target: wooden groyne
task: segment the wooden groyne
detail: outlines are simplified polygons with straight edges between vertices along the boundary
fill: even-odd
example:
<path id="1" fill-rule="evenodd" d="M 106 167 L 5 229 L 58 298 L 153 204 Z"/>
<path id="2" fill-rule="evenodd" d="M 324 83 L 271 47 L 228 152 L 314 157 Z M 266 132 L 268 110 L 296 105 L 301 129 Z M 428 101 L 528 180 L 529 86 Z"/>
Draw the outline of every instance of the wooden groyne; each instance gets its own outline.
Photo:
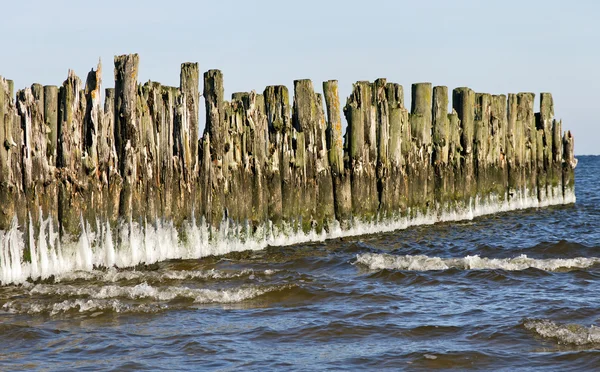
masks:
<path id="1" fill-rule="evenodd" d="M 179 87 L 168 87 L 155 82 L 138 83 L 138 54 L 114 57 L 114 87 L 102 91 L 102 67 L 90 70 L 84 82 L 71 71 L 60 87 L 35 84 L 15 93 L 12 81 L 0 77 L 0 230 L 9 230 L 15 216 L 20 226 L 30 225 L 37 232 L 44 220 L 57 226 L 62 240 L 74 239 L 81 233 L 85 220 L 94 229 L 98 220 L 117 227 L 120 222 L 170 221 L 176 227 L 192 220 L 217 230 L 224 220 L 251 235 L 260 228 L 268 225 L 272 234 L 330 230 L 334 224 L 344 230 L 358 223 L 376 223 L 425 215 L 440 216 L 481 205 L 503 205 L 509 208 L 573 202 L 574 198 L 574 170 L 573 135 L 561 131 L 561 121 L 555 120 L 552 95 L 541 93 L 539 113 L 534 112 L 534 93 L 493 95 L 464 88 L 453 89 L 424 83 L 412 84 L 410 110 L 405 106 L 403 86 L 383 80 L 357 82 L 342 108 L 335 79 L 323 83 L 321 95 L 310 80 L 296 80 L 293 86 L 293 99 L 286 86 L 267 86 L 262 93 L 250 92 L 234 93 L 229 101 L 224 99 L 223 74 L 217 69 L 200 74 L 198 63 L 182 63 Z M 200 136 L 199 104 L 206 105 L 205 132 Z M 347 122 L 346 134 L 342 134 L 342 114 Z M 450 93 L 452 110 L 448 112 Z"/>

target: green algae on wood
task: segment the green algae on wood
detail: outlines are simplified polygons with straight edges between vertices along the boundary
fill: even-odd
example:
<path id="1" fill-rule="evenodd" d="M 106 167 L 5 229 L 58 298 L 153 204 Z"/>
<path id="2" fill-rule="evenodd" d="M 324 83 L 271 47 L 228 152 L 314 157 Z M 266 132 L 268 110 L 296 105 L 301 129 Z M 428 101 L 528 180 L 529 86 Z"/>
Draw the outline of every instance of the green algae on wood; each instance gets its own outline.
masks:
<path id="1" fill-rule="evenodd" d="M 59 226 L 62 239 L 76 239 L 86 224 L 93 234 L 102 234 L 96 221 L 108 221 L 112 227 L 133 222 L 146 228 L 172 222 L 182 241 L 188 241 L 192 223 L 206 222 L 210 235 L 233 234 L 242 242 L 255 233 L 263 237 L 287 234 L 332 231 L 338 223 L 343 230 L 360 223 L 376 223 L 430 216 L 437 218 L 470 210 L 474 203 L 515 206 L 573 201 L 575 156 L 572 133 L 562 133 L 562 122 L 554 118 L 554 101 L 549 93 L 540 94 L 540 113 L 533 113 L 533 93 L 498 95 L 476 93 L 468 88 L 455 88 L 452 93 L 452 110 L 448 112 L 448 88 L 419 82 L 411 87 L 411 112 L 405 108 L 403 86 L 383 79 L 356 82 L 343 110 L 348 126 L 344 137 L 337 80 L 323 82 L 323 95 L 316 92 L 310 79 L 295 80 L 293 100 L 286 86 L 268 86 L 261 95 L 253 91 L 234 93 L 229 102 L 224 99 L 223 73 L 217 69 L 205 72 L 201 96 L 198 63 L 181 64 L 179 87 L 164 86 L 155 82 L 137 83 L 138 55 L 115 56 L 115 88 L 106 89 L 101 105 L 101 65 L 89 72 L 84 86 L 72 70 L 61 87 L 35 85 L 19 91 L 14 99 L 12 81 L 0 78 L 0 199 L 2 206 L 0 229 L 9 229 L 13 218 L 37 231 L 48 216 Z M 206 125 L 200 137 L 199 105 L 202 98 L 206 104 Z M 124 230 L 116 240 L 127 238 Z"/>

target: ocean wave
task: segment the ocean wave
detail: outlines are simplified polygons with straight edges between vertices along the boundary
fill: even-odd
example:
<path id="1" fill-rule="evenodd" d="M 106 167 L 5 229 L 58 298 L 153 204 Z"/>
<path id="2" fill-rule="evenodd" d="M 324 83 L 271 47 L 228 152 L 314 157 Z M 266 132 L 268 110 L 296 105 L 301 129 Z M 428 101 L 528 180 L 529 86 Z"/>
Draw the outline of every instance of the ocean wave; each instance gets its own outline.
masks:
<path id="1" fill-rule="evenodd" d="M 264 249 L 268 246 L 280 246 L 352 236 L 388 232 L 413 226 L 433 224 L 439 222 L 469 220 L 479 216 L 508 211 L 557 204 L 566 204 L 575 202 L 575 196 L 559 197 L 541 202 L 524 192 L 507 202 L 494 199 L 473 198 L 465 208 L 450 212 L 433 208 L 425 213 L 416 212 L 414 216 L 374 222 L 362 222 L 358 218 L 350 228 L 342 230 L 339 222 L 333 221 L 328 232 L 311 231 L 307 233 L 298 232 L 298 226 L 286 225 L 276 227 L 269 221 L 251 233 L 244 226 L 231 224 L 228 220 L 223 221 L 220 227 L 212 230 L 204 221 L 191 220 L 178 230 L 170 221 L 151 221 L 123 223 L 116 229 L 106 222 L 96 220 L 94 229 L 82 216 L 80 223 L 82 231 L 79 237 L 60 240 L 57 228 L 50 219 L 46 220 L 40 219 L 40 229 L 35 233 L 31 222 L 25 230 L 19 228 L 16 216 L 7 231 L 0 231 L 0 285 L 19 284 L 29 280 L 46 279 L 57 275 L 79 271 L 91 271 L 98 267 L 107 268 L 115 267 L 123 268 L 175 259 L 196 259 L 213 255 L 221 255 L 233 252 Z"/>
<path id="2" fill-rule="evenodd" d="M 28 301 L 9 301 L 2 306 L 3 311 L 14 314 L 27 314 L 31 315 L 44 314 L 48 314 L 52 316 L 71 312 L 91 314 L 93 316 L 108 312 L 121 313 L 155 313 L 167 309 L 169 305 L 152 303 L 146 304 L 132 304 L 116 299 L 105 300 L 103 299 L 74 299 L 70 300 L 65 300 L 57 302 L 44 302 L 38 301 L 34 302 Z"/>
<path id="3" fill-rule="evenodd" d="M 600 263 L 600 258 L 594 257 L 589 258 L 581 257 L 565 259 L 538 259 L 530 258 L 525 255 L 521 255 L 513 258 L 491 258 L 481 257 L 477 255 L 460 258 L 449 258 L 431 257 L 424 255 L 408 255 L 400 256 L 387 254 L 367 253 L 357 255 L 356 263 L 362 265 L 366 266 L 371 270 L 396 270 L 419 271 L 445 270 L 453 268 L 461 270 L 488 270 L 499 269 L 509 271 L 517 271 L 532 268 L 547 271 L 557 271 L 588 268 L 596 264 Z"/>
<path id="4" fill-rule="evenodd" d="M 186 299 L 191 301 L 195 304 L 231 304 L 253 299 L 262 295 L 291 287 L 289 286 L 249 286 L 227 289 L 202 289 L 179 287 L 156 287 L 143 283 L 133 286 L 106 285 L 100 286 L 82 286 L 37 284 L 30 289 L 28 299 L 11 300 L 3 304 L 0 309 L 8 313 L 23 314 L 31 314 L 48 313 L 52 315 L 74 311 L 84 313 L 109 311 L 118 313 L 141 312 L 156 312 L 169 308 L 168 302 L 177 299 Z M 145 299 L 154 301 L 149 303 Z"/>
<path id="5" fill-rule="evenodd" d="M 593 325 L 587 327 L 577 324 L 559 324 L 547 319 L 525 319 L 522 326 L 526 329 L 534 332 L 541 337 L 551 339 L 562 345 L 574 345 L 578 346 L 591 345 L 597 344 L 600 347 L 600 328 Z"/>
<path id="6" fill-rule="evenodd" d="M 56 283 L 80 280 L 90 281 L 95 280 L 106 282 L 135 281 L 160 282 L 190 280 L 225 280 L 242 278 L 247 277 L 251 279 L 260 276 L 271 276 L 279 270 L 271 270 L 257 271 L 250 269 L 235 271 L 213 269 L 205 270 L 180 270 L 148 271 L 118 270 L 114 267 L 105 270 L 75 271 L 56 275 L 52 281 Z"/>
<path id="7" fill-rule="evenodd" d="M 239 302 L 256 297 L 268 292 L 280 289 L 280 287 L 264 287 L 250 286 L 223 290 L 200 288 L 192 288 L 171 286 L 167 287 L 161 287 L 151 286 L 145 282 L 134 286 L 107 285 L 97 286 L 49 285 L 42 284 L 34 286 L 30 291 L 30 295 L 35 295 L 69 297 L 84 297 L 94 299 L 105 299 L 122 298 L 134 300 L 139 299 L 149 299 L 161 301 L 170 301 L 177 298 L 193 300 L 196 303 L 234 303 Z"/>

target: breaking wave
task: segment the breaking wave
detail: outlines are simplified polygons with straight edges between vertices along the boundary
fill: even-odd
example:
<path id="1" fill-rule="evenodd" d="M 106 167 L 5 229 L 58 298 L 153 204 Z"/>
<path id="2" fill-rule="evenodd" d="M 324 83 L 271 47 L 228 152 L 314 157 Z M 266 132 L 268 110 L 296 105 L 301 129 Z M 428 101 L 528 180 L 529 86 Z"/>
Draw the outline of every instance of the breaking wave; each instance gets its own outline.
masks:
<path id="1" fill-rule="evenodd" d="M 509 271 L 518 271 L 533 268 L 546 271 L 561 271 L 577 269 L 585 269 L 600 263 L 600 258 L 595 257 L 589 258 L 579 257 L 575 258 L 563 259 L 558 258 L 552 259 L 538 259 L 530 258 L 525 255 L 521 255 L 513 258 L 504 258 L 502 259 L 481 257 L 477 255 L 460 258 L 449 258 L 431 257 L 424 255 L 409 255 L 399 256 L 387 254 L 367 253 L 357 255 L 356 263 L 362 265 L 366 266 L 371 270 L 396 270 L 419 271 L 446 270 L 452 268 L 462 270 L 493 270 L 497 269 Z"/>
<path id="2" fill-rule="evenodd" d="M 559 324 L 547 319 L 525 319 L 523 322 L 523 327 L 528 330 L 532 331 L 543 338 L 551 339 L 562 345 L 568 345 L 583 346 L 596 345 L 600 347 L 600 327 L 592 325 L 589 328 L 578 324 Z"/>
<path id="3" fill-rule="evenodd" d="M 133 312 L 156 312 L 169 308 L 169 302 L 177 299 L 190 301 L 194 304 L 232 304 L 250 300 L 270 292 L 279 291 L 290 287 L 289 285 L 279 286 L 249 286 L 227 289 L 190 288 L 173 286 L 165 287 L 155 287 L 144 282 L 134 286 L 102 285 L 75 286 L 71 285 L 50 285 L 42 284 L 34 285 L 29 291 L 29 296 L 39 298 L 39 300 L 33 301 L 12 300 L 5 303 L 1 309 L 6 312 L 20 314 L 29 314 L 48 313 L 52 315 L 74 311 L 82 313 L 111 311 L 120 313 Z"/>
<path id="4" fill-rule="evenodd" d="M 269 246 L 281 246 L 344 237 L 387 232 L 406 228 L 410 226 L 433 224 L 437 222 L 468 220 L 476 217 L 500 212 L 559 204 L 567 204 L 575 202 L 575 195 L 560 196 L 540 202 L 535 198 L 530 198 L 525 190 L 522 195 L 517 195 L 507 203 L 488 196 L 485 200 L 473 199 L 465 209 L 458 211 L 445 211 L 438 205 L 431 213 L 419 214 L 414 217 L 367 223 L 355 220 L 349 229 L 342 230 L 337 220 L 333 222 L 328 231 L 304 233 L 291 226 L 274 227 L 270 222 L 250 234 L 244 226 L 234 226 L 227 221 L 223 222 L 217 231 L 212 231 L 204 221 L 189 221 L 178 231 L 170 221 L 159 221 L 141 223 L 131 222 L 123 224 L 115 231 L 106 223 L 97 220 L 93 229 L 88 222 L 81 220 L 82 234 L 70 243 L 61 243 L 59 235 L 50 220 L 40 220 L 39 232 L 34 232 L 31 226 L 23 233 L 15 218 L 9 231 L 0 231 L 0 285 L 24 283 L 28 280 L 45 279 L 53 276 L 80 271 L 91 271 L 100 267 L 108 268 L 115 267 L 123 268 L 175 259 L 194 259 L 214 255 L 221 255 L 236 251 L 259 250 Z M 30 243 L 27 249 L 26 240 Z"/>

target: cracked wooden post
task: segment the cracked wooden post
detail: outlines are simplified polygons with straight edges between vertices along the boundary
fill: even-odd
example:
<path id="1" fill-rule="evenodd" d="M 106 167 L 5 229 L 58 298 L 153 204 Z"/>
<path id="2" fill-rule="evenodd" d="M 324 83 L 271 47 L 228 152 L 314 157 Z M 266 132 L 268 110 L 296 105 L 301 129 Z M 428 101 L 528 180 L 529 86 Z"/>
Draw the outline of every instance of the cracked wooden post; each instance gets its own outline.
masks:
<path id="1" fill-rule="evenodd" d="M 504 96 L 495 96 L 485 93 L 476 93 L 475 95 L 474 146 L 475 171 L 477 182 L 477 193 L 480 203 L 487 204 L 502 204 L 506 199 L 506 182 L 503 149 L 505 138 L 505 129 L 506 105 Z"/>
<path id="2" fill-rule="evenodd" d="M 198 63 L 184 63 L 181 65 L 180 82 L 180 88 L 184 96 L 185 116 L 188 120 L 190 148 L 189 157 L 190 162 L 189 167 L 190 177 L 195 178 L 197 173 L 198 151 L 197 147 L 198 141 L 199 119 L 199 70 Z"/>
<path id="3" fill-rule="evenodd" d="M 450 119 L 448 113 L 448 88 L 445 86 L 437 86 L 433 88 L 433 102 L 432 121 L 433 125 L 432 136 L 433 147 L 432 158 L 432 162 L 434 170 L 434 177 L 435 201 L 438 207 L 438 213 L 442 213 L 455 208 L 453 197 L 454 191 L 454 169 L 450 168 L 449 164 L 450 142 L 451 133 L 450 126 Z"/>
<path id="4" fill-rule="evenodd" d="M 353 85 L 353 91 L 344 108 L 344 113 L 348 122 L 347 133 L 349 143 L 347 148 L 351 178 L 351 187 L 353 218 L 367 222 L 376 221 L 379 204 L 377 188 L 376 165 L 377 158 L 376 141 L 375 108 L 373 104 L 372 88 L 370 82 L 360 81 Z"/>
<path id="5" fill-rule="evenodd" d="M 394 195 L 396 179 L 391 178 L 390 147 L 390 106 L 387 99 L 387 83 L 386 79 L 380 78 L 373 83 L 373 89 L 374 105 L 376 112 L 376 118 L 375 122 L 376 126 L 377 154 L 376 170 L 378 201 L 379 205 L 378 214 L 378 219 L 391 219 L 396 217 L 395 200 Z"/>
<path id="6" fill-rule="evenodd" d="M 23 187 L 28 203 L 30 197 L 34 195 L 33 186 L 33 162 L 32 158 L 35 154 L 32 151 L 34 147 L 33 128 L 35 124 L 31 122 L 35 120 L 37 121 L 33 112 L 34 108 L 34 100 L 32 92 L 30 88 L 17 91 L 17 107 L 20 118 L 20 126 L 23 130 L 23 140 L 24 150 L 21 154 L 22 158 L 23 183 Z"/>
<path id="7" fill-rule="evenodd" d="M 182 111 L 182 102 L 180 99 L 180 91 L 177 87 L 161 85 L 159 88 L 162 101 L 160 105 L 161 114 L 159 115 L 161 122 L 153 121 L 157 126 L 161 124 L 165 134 L 161 133 L 164 143 L 158 140 L 154 141 L 161 144 L 157 151 L 163 155 L 161 166 L 165 176 L 161 184 L 164 189 L 163 196 L 161 203 L 161 210 L 165 210 L 169 211 L 170 218 L 178 228 L 185 218 L 178 213 L 183 203 L 181 195 L 182 185 L 183 180 L 182 175 L 181 164 L 178 151 L 182 148 L 179 143 Z M 154 113 L 150 113 L 150 117 L 154 117 Z"/>
<path id="8" fill-rule="evenodd" d="M 327 147 L 327 124 L 323 104 L 323 96 L 320 94 L 316 94 L 317 116 L 318 118 L 316 127 L 314 129 L 314 143 L 316 183 L 317 187 L 316 204 L 316 211 L 315 215 L 316 223 L 315 230 L 319 233 L 323 230 L 330 232 L 335 220 L 335 206 L 333 186 L 333 182 Z"/>
<path id="9" fill-rule="evenodd" d="M 225 150 L 225 136 L 226 130 L 224 120 L 224 101 L 223 78 L 221 71 L 217 70 L 210 70 L 204 73 L 204 95 L 206 107 L 206 123 L 203 146 L 203 151 L 206 151 L 202 176 L 205 177 L 205 183 L 202 189 L 203 196 L 203 203 L 205 206 L 205 216 L 213 229 L 217 229 L 224 217 L 225 208 L 224 191 L 226 186 L 224 176 L 223 161 Z"/>
<path id="10" fill-rule="evenodd" d="M 200 76 L 198 63 L 193 63 L 189 62 L 181 64 L 180 79 L 180 86 L 182 105 L 182 123 L 185 122 L 184 126 L 189 131 L 183 131 L 182 134 L 181 142 L 187 146 L 184 171 L 187 189 L 185 195 L 184 205 L 192 209 L 190 216 L 193 214 L 197 215 L 201 208 L 195 195 L 201 195 L 200 188 L 200 182 L 198 181 L 199 167 L 199 155 L 198 151 L 199 131 L 199 101 L 200 97 L 199 86 L 199 80 Z"/>
<path id="11" fill-rule="evenodd" d="M 86 104 L 83 123 L 83 156 L 82 161 L 85 173 L 82 180 L 87 186 L 87 191 L 86 200 L 92 206 L 85 215 L 86 221 L 91 223 L 96 228 L 95 219 L 106 220 L 108 213 L 107 206 L 103 197 L 103 186 L 100 176 L 100 169 L 98 151 L 98 137 L 99 131 L 102 125 L 101 122 L 104 118 L 104 114 L 101 102 L 102 69 L 100 60 L 95 71 L 93 68 L 88 74 L 84 92 Z"/>
<path id="12" fill-rule="evenodd" d="M 524 183 L 524 197 L 531 200 L 538 200 L 537 177 L 537 132 L 535 124 L 534 109 L 534 102 L 535 94 L 522 92 L 517 94 L 517 127 L 521 126 L 523 131 L 523 154 L 522 165 L 525 169 L 522 171 Z"/>
<path id="13" fill-rule="evenodd" d="M 105 97 L 103 114 L 102 119 L 99 123 L 98 134 L 99 132 L 98 149 L 99 176 L 102 186 L 102 196 L 107 214 L 107 219 L 110 223 L 112 227 L 115 227 L 119 218 L 119 210 L 120 192 L 122 184 L 122 179 L 119 172 L 117 151 L 116 151 L 114 122 L 115 120 L 115 92 L 114 88 L 107 88 L 105 91 Z"/>
<path id="14" fill-rule="evenodd" d="M 292 225 L 292 229 L 296 229 L 296 211 L 298 211 L 298 191 L 292 184 L 292 171 L 295 159 L 292 142 L 294 133 L 290 117 L 289 94 L 286 86 L 268 86 L 264 93 L 269 132 L 270 154 L 268 174 L 270 199 L 269 204 L 269 215 L 276 228 L 281 229 L 283 224 Z"/>
<path id="15" fill-rule="evenodd" d="M 252 91 L 243 97 L 243 102 L 246 113 L 248 137 L 247 138 L 247 164 L 244 166 L 250 168 L 246 171 L 251 173 L 251 200 L 249 220 L 252 227 L 253 233 L 269 219 L 268 210 L 268 202 L 269 198 L 266 175 L 267 173 L 267 155 L 269 150 L 268 131 L 268 126 L 263 95 L 258 94 L 254 91 Z"/>
<path id="16" fill-rule="evenodd" d="M 460 120 L 455 109 L 452 109 L 452 112 L 448 114 L 449 128 L 448 171 L 451 175 L 452 183 L 447 182 L 449 189 L 452 190 L 450 195 L 455 212 L 456 211 L 463 209 L 465 204 L 464 196 L 463 171 L 463 149 L 461 143 L 461 136 L 462 132 Z"/>
<path id="17" fill-rule="evenodd" d="M 433 210 L 434 206 L 434 181 L 433 168 L 431 165 L 432 143 L 432 87 L 431 83 L 418 83 L 412 85 L 412 95 L 410 121 L 412 141 L 412 156 L 409 156 L 409 161 L 407 165 L 407 170 L 409 181 L 409 206 L 411 209 L 411 216 L 414 217 L 418 214 L 426 214 Z"/>
<path id="18" fill-rule="evenodd" d="M 553 195 L 556 199 L 564 201 L 563 182 L 563 160 L 562 127 L 562 122 L 554 119 L 552 123 L 552 133 L 553 131 L 552 140 L 552 177 Z"/>
<path id="19" fill-rule="evenodd" d="M 76 239 L 81 231 L 80 217 L 87 206 L 85 199 L 87 192 L 87 186 L 80 181 L 82 177 L 83 169 L 82 159 L 83 155 L 83 124 L 86 104 L 80 80 L 73 71 L 69 71 L 68 77 L 60 88 L 59 95 L 59 118 L 58 129 L 57 166 L 60 172 L 60 178 L 58 202 L 58 217 L 60 225 L 61 238 Z"/>
<path id="20" fill-rule="evenodd" d="M 474 170 L 474 155 L 473 151 L 474 139 L 474 122 L 475 94 L 471 89 L 464 87 L 453 89 L 453 97 L 452 102 L 453 108 L 456 112 L 460 125 L 460 141 L 461 153 L 460 172 L 455 175 L 455 184 L 456 194 L 465 206 L 468 206 L 470 202 L 476 195 L 476 180 Z"/>
<path id="21" fill-rule="evenodd" d="M 156 212 L 160 218 L 168 220 L 173 220 L 173 205 L 172 190 L 176 185 L 174 171 L 174 160 L 173 162 L 175 144 L 174 143 L 174 108 L 175 100 L 172 87 L 167 87 L 155 82 L 149 82 L 144 85 L 144 95 L 147 95 L 146 101 L 149 120 L 154 129 L 153 138 L 147 137 L 146 142 L 153 143 L 154 149 L 150 148 L 151 153 L 155 156 L 151 167 L 153 176 L 152 184 L 154 188 L 161 190 L 157 198 L 158 205 L 155 205 Z"/>
<path id="22" fill-rule="evenodd" d="M 327 151 L 325 134 L 326 126 L 324 117 L 322 97 L 314 92 L 313 85 L 310 80 L 295 80 L 294 87 L 293 124 L 299 138 L 303 138 L 304 148 L 300 147 L 301 141 L 297 141 L 296 161 L 296 173 L 300 176 L 301 192 L 300 214 L 302 221 L 302 228 L 305 233 L 314 229 L 321 233 L 324 228 L 328 228 L 334 217 L 333 187 Z"/>
<path id="23" fill-rule="evenodd" d="M 59 91 L 57 86 L 48 85 L 44 87 L 43 97 L 44 95 L 44 118 L 47 129 L 47 155 L 48 163 L 52 166 L 56 165 L 58 139 L 57 135 L 58 133 L 58 93 Z"/>
<path id="24" fill-rule="evenodd" d="M 489 139 L 491 112 L 491 95 L 484 93 L 475 93 L 474 118 L 474 135 L 473 152 L 475 176 L 477 188 L 476 194 L 481 198 L 485 198 L 484 203 L 488 202 L 487 197 L 489 194 L 489 181 L 491 181 L 488 176 L 489 160 L 488 155 Z"/>
<path id="25" fill-rule="evenodd" d="M 97 173 L 98 169 L 98 132 L 103 115 L 102 111 L 100 98 L 101 86 L 101 75 L 102 71 L 100 61 L 96 70 L 91 70 L 88 74 L 85 88 L 86 104 L 87 104 L 84 122 L 84 142 L 85 156 L 84 161 L 86 169 L 86 173 Z"/>
<path id="26" fill-rule="evenodd" d="M 524 146 L 523 137 L 523 126 L 521 121 L 517 121 L 517 95 L 512 93 L 508 95 L 507 122 L 507 154 L 508 176 L 508 194 L 509 200 L 515 199 L 522 194 L 522 190 L 524 174 L 523 159 Z"/>
<path id="27" fill-rule="evenodd" d="M 32 223 L 36 235 L 38 232 L 42 219 L 50 218 L 53 222 L 57 221 L 57 208 L 56 187 L 53 181 L 54 175 L 54 167 L 49 164 L 47 156 L 48 136 L 49 129 L 44 119 L 44 104 L 43 87 L 38 84 L 34 84 L 29 88 L 17 92 L 17 105 L 24 137 L 22 158 L 24 189 L 29 217 L 27 224 Z"/>
<path id="28" fill-rule="evenodd" d="M 505 95 L 492 95 L 489 134 L 490 141 L 489 154 L 489 163 L 488 174 L 491 180 L 490 186 L 490 191 L 496 199 L 498 204 L 505 203 L 508 199 L 508 170 L 506 157 L 507 135 L 507 99 Z"/>
<path id="29" fill-rule="evenodd" d="M 10 158 L 13 177 L 17 186 L 17 193 L 19 200 L 15 204 L 15 210 L 18 222 L 24 227 L 28 222 L 27 198 L 26 200 L 24 181 L 25 175 L 25 168 L 23 156 L 25 149 L 25 132 L 22 123 L 22 118 L 18 110 L 14 92 L 14 85 L 12 81 L 8 79 L 8 90 L 10 93 L 10 98 L 9 103 L 10 107 L 8 114 L 12 117 L 8 120 L 10 123 L 10 128 L 12 131 L 12 140 L 11 147 L 14 143 L 13 156 Z"/>
<path id="30" fill-rule="evenodd" d="M 388 210 L 392 212 L 392 218 L 398 218 L 406 216 L 408 205 L 408 178 L 406 168 L 411 135 L 408 110 L 404 106 L 404 94 L 402 85 L 394 83 L 386 83 L 386 99 L 388 106 L 389 129 L 388 154 L 388 176 L 386 182 L 385 195 L 385 201 Z"/>
<path id="31" fill-rule="evenodd" d="M 21 136 L 15 136 L 15 132 L 20 134 L 20 122 L 15 122 L 15 118 L 17 113 L 13 97 L 13 82 L 0 76 L 0 202 L 2 209 L 0 216 L 0 230 L 7 231 L 10 227 L 14 216 L 19 216 L 19 222 L 23 223 L 24 219 L 22 214 L 18 213 L 19 205 L 24 204 L 20 201 L 22 186 L 22 178 L 20 170 L 20 160 L 16 159 L 21 155 Z"/>
<path id="32" fill-rule="evenodd" d="M 562 181 L 563 189 L 563 197 L 565 201 L 574 202 L 575 200 L 575 179 L 574 170 L 577 164 L 577 160 L 574 155 L 574 138 L 571 132 L 569 131 L 564 133 L 563 140 L 563 177 Z"/>
<path id="33" fill-rule="evenodd" d="M 139 191 L 138 176 L 138 163 L 140 139 L 136 108 L 137 96 L 137 79 L 139 58 L 137 54 L 115 56 L 114 61 L 115 85 L 115 119 L 114 123 L 115 133 L 115 145 L 117 153 L 119 172 L 123 181 L 119 204 L 119 216 L 126 221 L 132 220 L 137 222 L 142 208 Z"/>
<path id="34" fill-rule="evenodd" d="M 137 86 L 136 93 L 136 117 L 139 136 L 139 153 L 136 166 L 138 176 L 136 190 L 140 203 L 144 207 L 139 210 L 139 222 L 145 224 L 150 223 L 154 224 L 161 215 L 161 201 L 160 188 L 158 187 L 158 171 L 157 173 L 158 152 L 156 136 L 158 131 L 150 109 L 150 101 L 153 94 L 153 87 L 151 83 Z M 172 219 L 178 228 L 181 224 L 181 219 Z M 185 209 L 181 212 L 187 212 Z"/>
<path id="35" fill-rule="evenodd" d="M 317 96 L 314 91 L 312 81 L 306 80 L 294 80 L 294 93 L 292 123 L 297 134 L 296 151 L 295 176 L 300 192 L 299 214 L 302 229 L 305 233 L 315 228 L 322 229 L 324 221 L 317 219 L 317 206 L 319 210 L 319 214 L 323 216 L 327 214 L 326 210 L 327 206 L 317 204 L 317 197 L 319 193 L 318 174 L 322 171 L 328 172 L 326 168 L 317 170 L 317 163 L 320 156 L 317 152 L 317 138 L 322 139 L 320 134 L 322 108 L 317 101 Z M 320 162 L 321 167 L 329 166 Z"/>
<path id="36" fill-rule="evenodd" d="M 248 100 L 248 93 L 242 92 L 232 94 L 231 102 L 224 102 L 224 120 L 226 128 L 223 161 L 223 174 L 226 186 L 225 191 L 225 202 L 228 219 L 234 223 L 238 228 L 243 228 L 242 237 L 246 236 L 248 232 L 246 222 L 250 217 L 252 201 L 251 200 L 251 171 L 249 167 L 248 150 L 247 151 L 248 130 L 246 113 L 246 109 L 243 102 Z"/>
<path id="37" fill-rule="evenodd" d="M 323 83 L 323 88 L 327 110 L 327 146 L 333 184 L 335 217 L 340 223 L 342 227 L 348 227 L 352 218 L 352 204 L 350 174 L 349 170 L 344 163 L 344 147 L 342 135 L 342 130 L 338 84 L 338 80 L 330 80 Z"/>
<path id="38" fill-rule="evenodd" d="M 560 168 L 556 169 L 554 162 L 554 103 L 551 93 L 540 93 L 540 112 L 536 114 L 536 125 L 540 138 L 538 142 L 538 153 L 541 157 L 538 162 L 538 188 L 540 196 L 540 201 L 544 201 L 549 198 L 562 197 L 562 172 Z"/>
<path id="39" fill-rule="evenodd" d="M 224 175 L 227 187 L 225 196 L 226 210 L 226 215 L 229 220 L 238 226 L 243 224 L 247 215 L 247 206 L 248 196 L 243 196 L 246 190 L 242 162 L 242 145 L 245 129 L 245 112 L 242 101 L 243 93 L 234 93 L 231 100 L 224 103 L 224 118 L 226 131 L 225 138 L 225 149 L 223 165 Z M 240 200 L 236 200 L 238 195 L 240 195 Z"/>

